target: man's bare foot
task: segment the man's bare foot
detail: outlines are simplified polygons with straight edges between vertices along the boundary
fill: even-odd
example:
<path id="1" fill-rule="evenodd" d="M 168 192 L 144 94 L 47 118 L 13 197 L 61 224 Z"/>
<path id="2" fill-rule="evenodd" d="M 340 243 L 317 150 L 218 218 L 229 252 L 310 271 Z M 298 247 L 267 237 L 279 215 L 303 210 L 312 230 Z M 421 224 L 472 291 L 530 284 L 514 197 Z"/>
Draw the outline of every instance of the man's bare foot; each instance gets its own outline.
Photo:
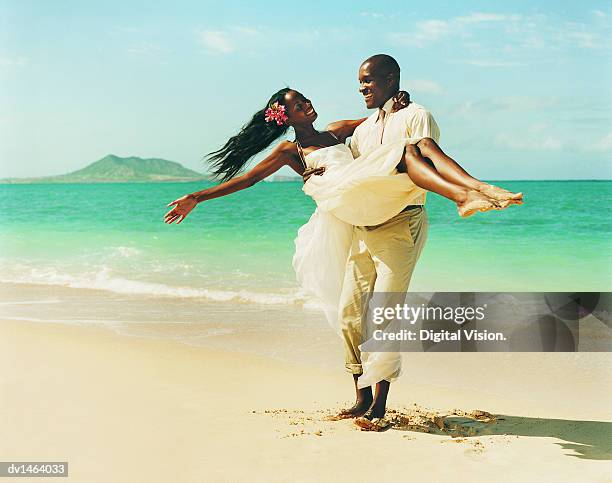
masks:
<path id="1" fill-rule="evenodd" d="M 471 190 L 467 192 L 465 200 L 457 203 L 459 215 L 463 217 L 468 217 L 479 211 L 484 212 L 497 209 L 502 209 L 502 208 L 499 202 L 475 190 Z"/>
<path id="2" fill-rule="evenodd" d="M 383 431 L 390 427 L 390 422 L 384 418 L 385 412 L 385 408 L 373 404 L 363 416 L 356 419 L 354 423 L 364 431 Z"/>
<path id="3" fill-rule="evenodd" d="M 363 431 L 368 431 L 381 432 L 386 430 L 391 427 L 391 423 L 384 418 L 375 418 L 371 420 L 364 417 L 360 417 L 355 420 L 355 424 Z"/>
<path id="4" fill-rule="evenodd" d="M 491 185 L 487 183 L 482 183 L 478 188 L 479 192 L 493 199 L 500 201 L 514 200 L 513 204 L 522 204 L 523 193 L 514 193 L 494 185 Z"/>
<path id="5" fill-rule="evenodd" d="M 341 410 L 338 414 L 326 418 L 327 420 L 334 421 L 346 419 L 357 418 L 364 415 L 369 409 L 372 403 L 372 399 L 365 399 L 360 401 L 358 400 L 355 405 L 349 408 Z"/>

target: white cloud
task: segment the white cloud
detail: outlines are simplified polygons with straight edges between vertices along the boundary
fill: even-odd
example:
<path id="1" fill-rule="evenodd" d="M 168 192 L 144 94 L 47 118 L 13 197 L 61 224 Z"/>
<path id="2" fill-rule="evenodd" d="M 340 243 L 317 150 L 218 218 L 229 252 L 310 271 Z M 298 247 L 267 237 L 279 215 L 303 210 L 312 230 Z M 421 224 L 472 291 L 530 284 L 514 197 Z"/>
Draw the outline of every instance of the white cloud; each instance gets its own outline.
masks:
<path id="1" fill-rule="evenodd" d="M 612 132 L 610 132 L 601 138 L 593 144 L 589 146 L 587 150 L 591 151 L 600 152 L 612 152 Z"/>
<path id="2" fill-rule="evenodd" d="M 576 152 L 589 153 L 608 153 L 612 152 L 612 131 L 592 143 L 586 142 L 576 143 L 566 140 L 570 138 L 564 140 L 548 133 L 551 129 L 545 124 L 536 124 L 529 127 L 523 135 L 515 135 L 507 133 L 498 134 L 495 138 L 495 145 L 506 149 L 517 150 L 548 151 L 571 150 Z"/>
<path id="3" fill-rule="evenodd" d="M 513 14 L 504 14 L 475 12 L 466 16 L 462 16 L 445 19 L 433 19 L 417 22 L 415 26 L 407 32 L 396 32 L 388 34 L 388 40 L 396 44 L 413 46 L 421 48 L 429 45 L 447 37 L 470 36 L 472 31 L 477 24 L 483 26 L 487 24 L 503 22 L 518 22 L 523 18 L 519 15 Z"/>
<path id="4" fill-rule="evenodd" d="M 427 19 L 407 26 L 404 30 L 387 33 L 387 41 L 395 46 L 422 48 L 435 47 L 439 53 L 442 45 L 445 49 L 447 62 L 471 65 L 478 67 L 510 67 L 563 61 L 563 52 L 571 49 L 610 50 L 608 14 L 602 11 L 592 11 L 596 18 L 589 23 L 562 21 L 557 17 L 541 14 L 520 15 L 516 14 L 476 12 L 468 15 L 451 17 L 446 19 Z"/>
<path id="5" fill-rule="evenodd" d="M 495 145 L 502 148 L 512 150 L 548 151 L 560 151 L 564 146 L 563 140 L 550 135 L 545 135 L 539 136 L 532 133 L 528 133 L 524 135 L 515 135 L 508 133 L 500 133 L 495 138 Z"/>
<path id="6" fill-rule="evenodd" d="M 453 63 L 458 63 L 476 66 L 479 67 L 510 67 L 520 65 L 526 65 L 518 62 L 505 61 L 497 60 L 485 60 L 467 59 L 465 60 L 461 60 L 453 61 Z"/>
<path id="7" fill-rule="evenodd" d="M 582 153 L 612 153 L 612 130 L 598 139 L 592 140 L 582 138 L 580 143 L 573 142 L 571 136 L 566 137 L 550 134 L 555 130 L 546 123 L 541 122 L 530 125 L 520 134 L 506 132 L 498 134 L 494 140 L 496 145 L 506 149 L 517 150 L 550 151 L 569 150 Z"/>
<path id="8" fill-rule="evenodd" d="M 0 56 L 0 68 L 23 67 L 27 65 L 29 61 L 26 57 L 20 56 L 8 57 L 10 56 Z"/>
<path id="9" fill-rule="evenodd" d="M 520 134 L 513 132 L 508 132 L 500 133 L 495 137 L 494 141 L 497 146 L 505 149 L 516 150 L 547 151 L 558 151 L 566 147 L 566 142 L 554 135 L 549 134 L 552 128 L 546 123 L 540 122 L 526 127 Z"/>
<path id="10" fill-rule="evenodd" d="M 388 14 L 377 12 L 361 12 L 359 16 L 366 17 L 378 20 L 383 19 L 391 19 L 396 17 L 396 15 L 394 14 Z"/>
<path id="11" fill-rule="evenodd" d="M 547 96 L 499 96 L 501 97 L 488 98 L 477 100 L 467 100 L 452 109 L 458 115 L 464 117 L 471 118 L 483 116 L 490 116 L 498 113 L 506 117 L 511 112 L 545 112 L 548 116 L 552 109 L 561 105 L 563 101 L 557 97 Z M 532 125 L 532 131 L 540 125 Z"/>
<path id="12" fill-rule="evenodd" d="M 544 138 L 540 142 L 540 149 L 548 151 L 556 151 L 561 149 L 564 147 L 564 143 L 560 139 L 549 136 Z"/>
<path id="13" fill-rule="evenodd" d="M 605 50 L 610 51 L 612 46 L 610 42 L 610 29 L 612 26 L 608 20 L 608 16 L 604 14 L 605 15 L 590 23 L 568 21 L 558 26 L 550 26 L 549 31 L 550 41 L 556 45 L 566 48 L 578 47 L 582 48 L 596 50 Z"/>
<path id="14" fill-rule="evenodd" d="M 430 20 L 422 22 L 418 25 L 421 34 L 435 39 L 440 38 L 448 34 L 449 24 L 447 21 L 437 20 Z"/>
<path id="15" fill-rule="evenodd" d="M 232 52 L 235 50 L 235 46 L 227 32 L 216 30 L 202 30 L 197 32 L 200 43 L 205 46 L 208 51 L 212 53 L 223 54 L 227 54 Z"/>
<path id="16" fill-rule="evenodd" d="M 450 28 L 448 22 L 440 20 L 428 20 L 416 24 L 414 31 L 410 32 L 396 33 L 392 33 L 388 34 L 388 39 L 393 43 L 403 45 L 413 46 L 421 48 L 435 42 L 452 33 Z"/>
<path id="17" fill-rule="evenodd" d="M 139 55 L 153 56 L 162 52 L 165 50 L 159 46 L 148 42 L 143 41 L 131 46 L 127 49 L 129 53 Z"/>
<path id="18" fill-rule="evenodd" d="M 258 35 L 260 32 L 260 30 L 256 28 L 245 26 L 237 26 L 232 29 L 236 32 L 249 35 Z"/>
<path id="19" fill-rule="evenodd" d="M 321 36 L 321 32 L 315 29 L 301 30 L 291 30 L 280 32 L 277 27 L 261 26 L 228 26 L 221 29 L 206 29 L 196 31 L 197 41 L 204 46 L 209 53 L 218 54 L 230 54 L 236 51 L 248 49 L 252 53 L 257 50 L 262 51 L 268 51 L 278 43 L 278 38 L 282 37 L 284 44 L 296 43 L 301 45 L 318 40 Z M 275 32 L 275 35 L 269 35 L 269 32 Z"/>
<path id="20" fill-rule="evenodd" d="M 384 14 L 376 12 L 361 12 L 360 15 L 364 17 L 370 17 L 376 19 L 378 19 L 384 17 Z"/>
<path id="21" fill-rule="evenodd" d="M 408 80 L 406 84 L 408 87 L 409 92 L 426 93 L 434 93 L 438 94 L 443 92 L 444 90 L 441 85 L 435 82 L 430 80 L 420 79 L 415 79 L 411 80 Z"/>
<path id="22" fill-rule="evenodd" d="M 111 32 L 114 33 L 139 33 L 143 31 L 139 28 L 130 26 L 116 26 L 111 28 Z"/>
<path id="23" fill-rule="evenodd" d="M 575 41 L 578 46 L 591 49 L 599 48 L 599 42 L 596 35 L 591 32 L 577 31 L 571 31 L 565 33 L 566 38 Z"/>
<path id="24" fill-rule="evenodd" d="M 306 31 L 300 31 L 288 32 L 283 34 L 283 38 L 288 42 L 292 42 L 302 44 L 311 42 L 316 40 L 320 38 L 321 32 L 317 30 L 308 30 Z"/>
<path id="25" fill-rule="evenodd" d="M 457 17 L 453 20 L 460 24 L 469 24 L 491 22 L 516 21 L 522 18 L 520 15 L 512 14 L 514 15 L 501 14 L 489 13 L 476 12 L 467 16 Z"/>

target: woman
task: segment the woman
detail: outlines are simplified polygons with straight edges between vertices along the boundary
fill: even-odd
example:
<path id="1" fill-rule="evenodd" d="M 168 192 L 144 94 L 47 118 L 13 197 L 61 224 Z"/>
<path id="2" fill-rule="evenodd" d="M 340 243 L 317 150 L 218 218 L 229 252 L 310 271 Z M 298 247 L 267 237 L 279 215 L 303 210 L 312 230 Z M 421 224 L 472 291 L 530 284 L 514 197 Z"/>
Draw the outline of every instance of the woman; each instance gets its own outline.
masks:
<path id="1" fill-rule="evenodd" d="M 319 300 L 330 324 L 337 332 L 338 306 L 345 266 L 351 243 L 352 226 L 368 226 L 380 224 L 396 215 L 425 190 L 433 191 L 455 202 L 462 217 L 478 212 L 504 208 L 512 204 L 520 204 L 522 196 L 482 182 L 472 177 L 450 158 L 429 138 L 404 140 L 396 143 L 387 143 L 367 154 L 354 159 L 345 141 L 365 119 L 341 121 L 331 124 L 326 131 L 320 132 L 313 127 L 317 114 L 310 101 L 297 91 L 285 87 L 274 94 L 263 109 L 257 112 L 249 122 L 219 150 L 211 154 L 214 174 L 225 182 L 214 187 L 186 195 L 167 204 L 174 207 L 165 215 L 165 223 L 182 222 L 198 203 L 230 194 L 249 187 L 269 176 L 286 164 L 301 176 L 309 168 L 322 176 L 310 176 L 302 189 L 316 201 L 317 208 L 306 225 L 301 227 L 295 240 L 296 248 L 293 264 L 300 286 Z M 296 142 L 282 141 L 273 150 L 271 154 L 244 175 L 236 176 L 251 157 L 263 150 L 286 131 L 290 125 L 295 130 Z M 446 179 L 425 161 L 426 156 L 437 167 L 453 167 L 455 181 Z M 405 106 L 407 93 L 398 96 L 394 108 Z"/>
<path id="2" fill-rule="evenodd" d="M 334 122 L 328 126 L 328 130 L 320 132 L 314 129 L 313 124 L 318 115 L 309 100 L 300 93 L 289 88 L 283 88 L 273 95 L 263 109 L 257 112 L 249 122 L 218 151 L 211 153 L 214 176 L 225 182 L 214 187 L 186 195 L 168 204 L 175 207 L 165 215 L 165 223 L 182 222 L 198 203 L 233 193 L 249 187 L 268 177 L 287 164 L 301 176 L 308 167 L 320 168 L 315 174 L 327 169 L 325 176 L 309 178 L 303 190 L 315 198 L 322 195 L 321 188 L 330 184 L 320 181 L 331 177 L 330 173 L 348 175 L 354 185 L 356 177 L 363 180 L 365 173 L 351 174 L 361 166 L 352 157 L 345 141 L 366 118 Z M 509 204 L 521 204 L 522 194 L 510 192 L 477 180 L 468 174 L 439 148 L 432 139 L 407 139 L 405 145 L 416 145 L 419 149 L 398 157 L 396 162 L 389 171 L 387 162 L 382 169 L 368 171 L 371 176 L 399 175 L 405 187 L 408 176 L 411 181 L 412 189 L 417 191 L 412 198 L 421 194 L 424 189 L 435 192 L 455 202 L 462 217 L 467 217 L 478 211 L 506 208 Z M 253 156 L 265 149 L 275 140 L 287 131 L 290 126 L 294 128 L 297 142 L 284 141 L 278 144 L 270 155 L 242 176 L 235 177 Z M 325 165 L 320 158 L 309 166 L 306 158 L 316 151 L 336 146 L 343 153 L 336 155 L 333 167 Z M 464 174 L 461 180 L 462 184 L 446 179 L 423 158 L 428 158 L 437 166 L 452 164 L 459 167 Z M 397 98 L 396 109 L 402 107 L 406 94 Z M 320 186 L 312 186 L 315 178 Z"/>

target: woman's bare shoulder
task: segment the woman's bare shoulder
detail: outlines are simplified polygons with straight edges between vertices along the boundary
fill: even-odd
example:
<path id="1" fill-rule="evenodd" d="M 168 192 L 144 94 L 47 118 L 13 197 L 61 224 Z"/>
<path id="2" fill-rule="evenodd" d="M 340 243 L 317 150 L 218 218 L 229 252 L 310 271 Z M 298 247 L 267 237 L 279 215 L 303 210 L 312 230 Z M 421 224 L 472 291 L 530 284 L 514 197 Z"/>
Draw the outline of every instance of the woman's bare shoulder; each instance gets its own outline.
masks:
<path id="1" fill-rule="evenodd" d="M 280 154 L 280 153 L 285 154 L 296 154 L 297 152 L 297 146 L 295 142 L 291 142 L 291 141 L 286 140 L 281 142 L 275 147 L 274 151 Z"/>

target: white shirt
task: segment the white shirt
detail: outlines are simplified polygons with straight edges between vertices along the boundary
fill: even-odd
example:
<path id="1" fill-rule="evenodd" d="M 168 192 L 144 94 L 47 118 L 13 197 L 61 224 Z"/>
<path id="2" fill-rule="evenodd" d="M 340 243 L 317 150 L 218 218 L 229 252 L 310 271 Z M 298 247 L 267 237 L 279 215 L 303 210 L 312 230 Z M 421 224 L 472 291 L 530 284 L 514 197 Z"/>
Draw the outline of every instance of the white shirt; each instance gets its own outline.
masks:
<path id="1" fill-rule="evenodd" d="M 382 144 L 409 138 L 417 138 L 430 137 L 439 143 L 440 130 L 431 113 L 422 106 L 411 102 L 407 107 L 396 112 L 391 112 L 393 104 L 392 97 L 383 105 L 382 109 L 377 110 L 356 128 L 350 142 L 350 148 L 354 158 L 368 153 Z M 414 204 L 425 204 L 425 193 L 415 200 Z M 383 109 L 385 113 L 383 120 L 379 119 Z"/>

